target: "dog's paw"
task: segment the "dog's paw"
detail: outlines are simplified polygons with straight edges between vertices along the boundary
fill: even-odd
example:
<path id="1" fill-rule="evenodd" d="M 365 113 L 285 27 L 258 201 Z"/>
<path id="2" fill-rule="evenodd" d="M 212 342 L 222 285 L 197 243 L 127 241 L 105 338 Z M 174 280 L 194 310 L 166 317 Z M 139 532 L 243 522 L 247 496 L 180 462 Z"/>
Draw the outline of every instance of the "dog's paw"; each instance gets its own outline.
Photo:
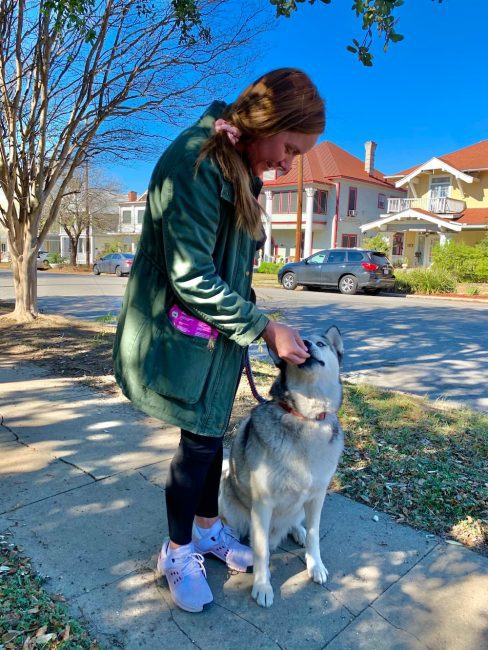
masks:
<path id="1" fill-rule="evenodd" d="M 271 607 L 273 603 L 274 598 L 274 594 L 273 589 L 270 583 L 254 583 L 252 590 L 252 597 L 256 600 L 257 604 L 263 607 Z"/>
<path id="2" fill-rule="evenodd" d="M 327 580 L 328 576 L 328 572 L 325 566 L 321 561 L 317 561 L 307 556 L 307 569 L 309 577 L 315 582 L 319 584 L 325 584 Z"/>
<path id="3" fill-rule="evenodd" d="M 295 542 L 300 546 L 304 547 L 306 542 L 306 529 L 302 526 L 293 526 L 289 533 Z"/>

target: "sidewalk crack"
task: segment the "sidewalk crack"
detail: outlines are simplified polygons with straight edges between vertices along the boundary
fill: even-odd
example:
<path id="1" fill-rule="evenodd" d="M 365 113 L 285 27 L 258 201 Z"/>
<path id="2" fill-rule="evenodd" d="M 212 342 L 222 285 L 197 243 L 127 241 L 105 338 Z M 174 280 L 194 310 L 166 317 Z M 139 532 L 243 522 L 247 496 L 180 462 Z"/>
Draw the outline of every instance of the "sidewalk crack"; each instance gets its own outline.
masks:
<path id="1" fill-rule="evenodd" d="M 27 443 L 23 441 L 17 433 L 7 425 L 4 422 L 4 418 L 3 414 L 0 414 L 0 426 L 6 429 L 10 433 L 14 436 L 14 441 L 24 446 L 37 452 L 39 451 L 36 447 Z M 95 481 L 101 480 L 96 478 L 93 474 L 79 466 L 65 459 L 55 455 L 49 454 L 52 459 L 62 462 L 76 469 L 84 474 L 88 476 Z"/>
<path id="2" fill-rule="evenodd" d="M 277 640 L 272 638 L 263 630 L 250 620 L 245 617 L 241 615 L 237 612 L 232 610 L 217 602 L 214 602 L 215 605 L 226 611 L 252 626 L 266 638 L 275 643 L 277 647 L 281 650 L 286 650 Z"/>
<path id="3" fill-rule="evenodd" d="M 416 635 L 398 625 L 396 625 L 391 621 L 383 615 L 371 604 L 371 609 L 377 614 L 386 622 L 393 627 L 398 630 L 404 632 L 413 638 L 420 643 L 420 645 L 428 650 L 433 650 L 430 646 L 425 645 Z"/>

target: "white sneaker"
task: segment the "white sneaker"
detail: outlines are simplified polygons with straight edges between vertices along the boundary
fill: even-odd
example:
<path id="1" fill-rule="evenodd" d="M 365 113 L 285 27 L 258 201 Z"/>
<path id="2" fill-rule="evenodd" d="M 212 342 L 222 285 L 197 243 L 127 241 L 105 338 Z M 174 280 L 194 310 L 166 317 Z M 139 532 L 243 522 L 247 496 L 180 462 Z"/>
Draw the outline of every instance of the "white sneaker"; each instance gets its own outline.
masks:
<path id="1" fill-rule="evenodd" d="M 219 518 L 205 534 L 202 533 L 203 529 L 193 526 L 193 541 L 196 551 L 204 555 L 210 553 L 227 564 L 230 569 L 241 572 L 246 572 L 248 568 L 253 566 L 253 553 L 251 548 L 240 543 L 237 537 L 230 527 L 224 525 Z"/>
<path id="2" fill-rule="evenodd" d="M 157 563 L 157 569 L 160 574 L 166 577 L 174 602 L 182 609 L 189 612 L 201 612 L 205 604 L 212 602 L 213 596 L 206 579 L 203 556 L 195 551 L 193 543 L 175 549 L 169 548 L 169 540 L 163 544 Z"/>

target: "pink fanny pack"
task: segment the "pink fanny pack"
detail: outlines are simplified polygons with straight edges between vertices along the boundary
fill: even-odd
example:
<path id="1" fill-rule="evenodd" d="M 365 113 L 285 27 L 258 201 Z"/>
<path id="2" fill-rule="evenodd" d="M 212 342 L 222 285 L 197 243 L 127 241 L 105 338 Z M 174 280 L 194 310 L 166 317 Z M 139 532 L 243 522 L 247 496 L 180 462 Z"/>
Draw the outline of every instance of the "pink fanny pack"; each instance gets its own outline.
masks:
<path id="1" fill-rule="evenodd" d="M 172 325 L 181 332 L 185 334 L 202 338 L 209 340 L 215 340 L 218 336 L 218 330 L 206 323 L 184 312 L 179 306 L 175 304 L 170 309 L 168 313 L 169 319 Z"/>

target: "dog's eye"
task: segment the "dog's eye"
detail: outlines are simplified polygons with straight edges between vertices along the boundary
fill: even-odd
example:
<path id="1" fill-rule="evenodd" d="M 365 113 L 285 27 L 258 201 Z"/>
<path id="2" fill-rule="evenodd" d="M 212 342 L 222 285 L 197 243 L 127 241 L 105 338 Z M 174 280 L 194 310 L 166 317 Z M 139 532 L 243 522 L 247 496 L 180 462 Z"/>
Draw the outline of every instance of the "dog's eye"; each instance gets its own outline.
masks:
<path id="1" fill-rule="evenodd" d="M 315 344 L 319 347 L 325 347 L 325 344 L 319 341 L 320 342 L 318 342 Z"/>

